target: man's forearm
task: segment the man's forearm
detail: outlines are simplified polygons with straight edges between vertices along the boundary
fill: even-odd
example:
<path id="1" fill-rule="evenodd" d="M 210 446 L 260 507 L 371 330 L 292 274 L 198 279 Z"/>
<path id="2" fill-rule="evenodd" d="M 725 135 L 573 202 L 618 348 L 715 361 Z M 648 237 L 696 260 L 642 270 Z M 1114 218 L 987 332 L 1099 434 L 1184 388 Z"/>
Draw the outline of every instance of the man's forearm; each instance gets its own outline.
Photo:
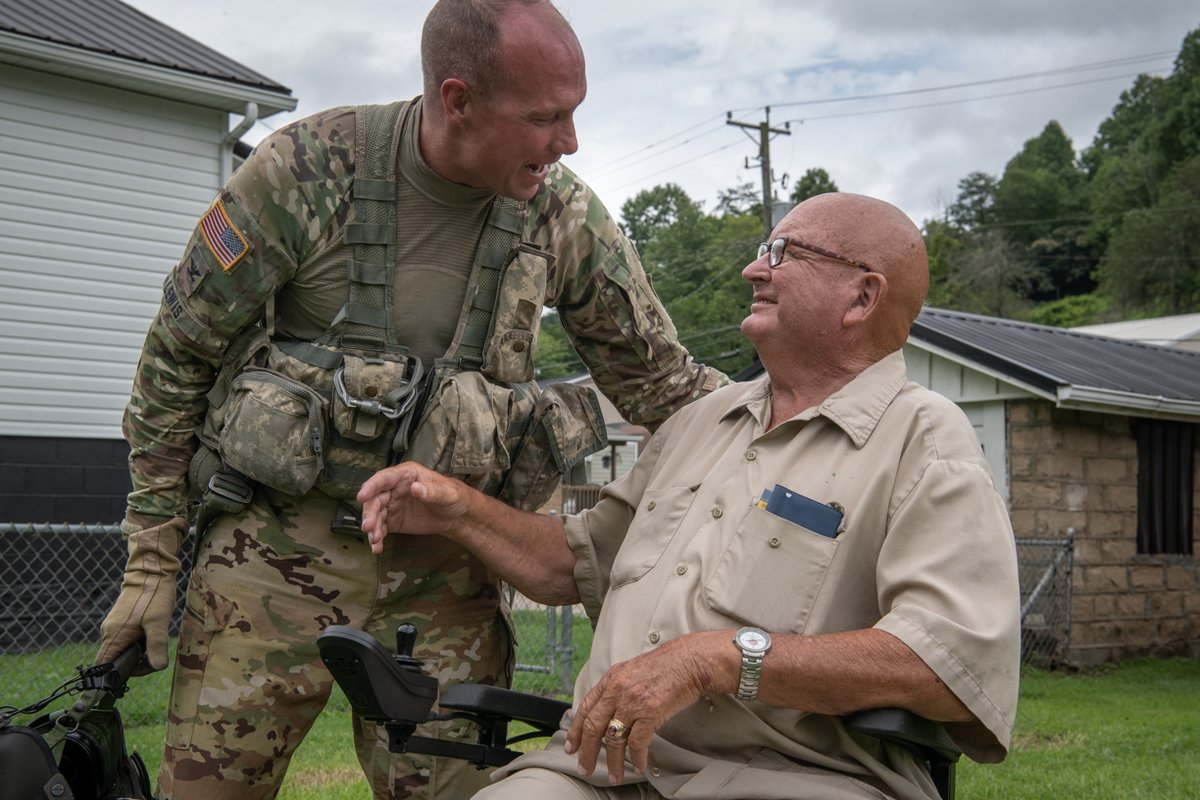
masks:
<path id="1" fill-rule="evenodd" d="M 474 491 L 467 501 L 468 511 L 446 535 L 474 554 L 491 570 L 532 600 L 550 605 L 566 605 L 578 602 L 579 596 L 574 577 L 575 556 L 566 543 L 564 524 L 560 517 L 524 512 Z"/>
<path id="2" fill-rule="evenodd" d="M 970 720 L 972 715 L 966 707 L 922 660 L 902 641 L 884 631 L 868 629 L 815 636 L 785 635 L 777 637 L 764 661 L 759 699 L 767 704 L 831 715 L 843 715 L 867 708 L 888 707 L 906 708 L 929 719 L 946 722 Z M 738 661 L 736 649 L 730 644 L 731 660 Z"/>

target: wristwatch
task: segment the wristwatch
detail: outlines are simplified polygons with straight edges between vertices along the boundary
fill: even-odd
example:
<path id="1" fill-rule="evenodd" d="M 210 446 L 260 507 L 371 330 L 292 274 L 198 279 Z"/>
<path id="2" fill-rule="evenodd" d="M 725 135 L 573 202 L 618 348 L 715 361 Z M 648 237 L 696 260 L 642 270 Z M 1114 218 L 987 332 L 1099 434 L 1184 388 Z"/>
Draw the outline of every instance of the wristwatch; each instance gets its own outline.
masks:
<path id="1" fill-rule="evenodd" d="M 738 647 L 741 653 L 741 667 L 737 695 L 739 699 L 751 701 L 756 699 L 760 683 L 763 659 L 771 647 L 771 638 L 764 630 L 754 627 L 743 627 L 737 631 L 733 639 L 734 644 Z"/>

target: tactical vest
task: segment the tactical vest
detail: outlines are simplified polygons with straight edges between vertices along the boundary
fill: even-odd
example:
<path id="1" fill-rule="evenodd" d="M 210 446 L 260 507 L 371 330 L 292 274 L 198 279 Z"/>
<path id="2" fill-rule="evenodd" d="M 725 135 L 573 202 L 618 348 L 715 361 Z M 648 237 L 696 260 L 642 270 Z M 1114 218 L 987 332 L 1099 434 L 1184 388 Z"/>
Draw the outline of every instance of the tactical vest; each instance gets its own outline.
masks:
<path id="1" fill-rule="evenodd" d="M 373 472 L 401 460 L 413 460 L 529 511 L 542 505 L 570 467 L 608 443 L 596 395 L 584 387 L 556 383 L 542 392 L 534 381 L 533 359 L 550 260 L 536 245 L 524 241 L 526 204 L 496 196 L 478 244 L 463 306 L 450 348 L 428 368 L 396 338 L 393 322 L 398 153 L 405 103 L 356 108 L 355 174 L 352 190 L 356 219 L 345 226 L 343 244 L 351 247 L 348 300 L 322 336 L 313 342 L 274 338 L 271 303 L 264 322 L 232 341 L 208 396 L 209 408 L 200 436 L 202 444 L 189 473 L 193 490 L 204 487 L 203 507 L 232 512 L 248 503 L 251 490 L 242 477 L 291 495 L 303 495 L 314 487 L 336 498 L 350 501 Z"/>

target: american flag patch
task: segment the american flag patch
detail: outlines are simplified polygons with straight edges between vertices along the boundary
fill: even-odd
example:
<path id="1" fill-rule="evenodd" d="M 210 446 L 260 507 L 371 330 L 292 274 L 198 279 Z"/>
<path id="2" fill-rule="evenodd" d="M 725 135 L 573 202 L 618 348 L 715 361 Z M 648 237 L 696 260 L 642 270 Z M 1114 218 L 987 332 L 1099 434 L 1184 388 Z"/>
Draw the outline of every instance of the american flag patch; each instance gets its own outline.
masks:
<path id="1" fill-rule="evenodd" d="M 218 199 L 200 221 L 199 226 L 206 243 L 221 265 L 224 271 L 231 269 L 245 254 L 249 247 L 243 236 L 232 224 L 223 206 L 222 201 Z"/>

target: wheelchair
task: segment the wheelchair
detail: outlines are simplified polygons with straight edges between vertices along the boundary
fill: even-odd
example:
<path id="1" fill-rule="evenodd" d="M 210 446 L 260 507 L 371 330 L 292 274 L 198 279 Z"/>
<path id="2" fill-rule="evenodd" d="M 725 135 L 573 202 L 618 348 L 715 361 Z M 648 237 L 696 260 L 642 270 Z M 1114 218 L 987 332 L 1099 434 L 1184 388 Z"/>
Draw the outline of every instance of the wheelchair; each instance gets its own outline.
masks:
<path id="1" fill-rule="evenodd" d="M 385 725 L 390 752 L 424 754 L 468 761 L 480 769 L 505 765 L 521 754 L 511 746 L 524 740 L 552 736 L 570 703 L 498 687 L 475 684 L 454 684 L 444 688 L 439 699 L 437 679 L 423 671 L 420 661 L 411 656 L 417 633 L 414 626 L 404 623 L 397 628 L 395 657 L 376 638 L 348 626 L 328 626 L 317 641 L 321 657 L 359 716 Z M 962 753 L 941 726 L 902 708 L 865 709 L 843 718 L 850 733 L 873 737 L 904 747 L 927 765 L 940 798 L 950 800 L 954 797 L 956 763 Z M 415 735 L 416 726 L 426 721 L 466 719 L 478 729 L 476 742 L 445 741 Z M 526 724 L 532 730 L 509 737 L 508 726 L 515 721 Z M 435 703 L 442 711 L 434 712 Z"/>
<path id="2" fill-rule="evenodd" d="M 127 753 L 123 727 L 115 702 L 127 692 L 127 683 L 144 652 L 142 644 L 134 644 L 111 663 L 78 668 L 78 676 L 63 683 L 47 697 L 22 709 L 0 706 L 0 800 L 153 800 L 148 773 L 139 753 Z M 37 714 L 61 697 L 80 695 L 67 709 L 44 714 L 26 726 L 10 724 L 16 715 Z"/>

